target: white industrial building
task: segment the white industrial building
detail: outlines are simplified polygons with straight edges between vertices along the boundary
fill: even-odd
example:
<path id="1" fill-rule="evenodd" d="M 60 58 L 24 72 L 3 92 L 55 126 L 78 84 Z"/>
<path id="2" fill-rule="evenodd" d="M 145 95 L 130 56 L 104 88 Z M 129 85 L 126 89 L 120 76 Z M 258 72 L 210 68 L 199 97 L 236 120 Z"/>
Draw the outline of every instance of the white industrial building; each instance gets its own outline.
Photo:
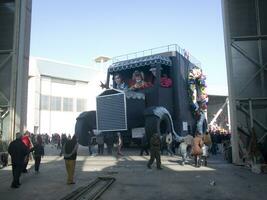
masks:
<path id="1" fill-rule="evenodd" d="M 70 64 L 46 59 L 30 57 L 29 74 L 28 97 L 27 128 L 30 132 L 39 133 L 47 133 L 50 135 L 54 133 L 60 133 L 73 134 L 76 120 L 76 118 L 81 112 L 89 110 L 95 110 L 95 98 L 102 90 L 99 85 L 105 78 L 105 72 L 103 65 L 91 67 Z"/>

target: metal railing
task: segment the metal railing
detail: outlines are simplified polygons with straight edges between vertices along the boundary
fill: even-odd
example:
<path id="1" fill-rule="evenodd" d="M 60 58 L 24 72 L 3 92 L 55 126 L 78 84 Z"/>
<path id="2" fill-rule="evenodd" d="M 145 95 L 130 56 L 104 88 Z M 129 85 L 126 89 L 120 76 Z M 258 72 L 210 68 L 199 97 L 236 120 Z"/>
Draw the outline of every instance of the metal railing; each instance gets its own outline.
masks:
<path id="1" fill-rule="evenodd" d="M 168 52 L 176 51 L 177 52 L 181 55 L 188 59 L 190 62 L 199 67 L 201 67 L 201 62 L 193 56 L 186 50 L 180 47 L 179 45 L 175 44 L 170 44 L 172 45 L 163 46 L 149 49 L 141 51 L 125 54 L 118 56 L 112 58 L 112 63 L 118 62 L 126 60 L 133 59 L 141 57 L 148 56 L 161 53 Z"/>

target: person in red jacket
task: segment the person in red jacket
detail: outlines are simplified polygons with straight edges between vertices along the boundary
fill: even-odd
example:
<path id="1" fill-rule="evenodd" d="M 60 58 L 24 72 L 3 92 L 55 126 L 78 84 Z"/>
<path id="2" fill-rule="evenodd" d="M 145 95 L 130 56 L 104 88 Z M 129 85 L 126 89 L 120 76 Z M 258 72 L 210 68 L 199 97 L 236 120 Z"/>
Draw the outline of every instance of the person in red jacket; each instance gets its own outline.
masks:
<path id="1" fill-rule="evenodd" d="M 32 148 L 32 143 L 30 139 L 30 132 L 28 131 L 26 131 L 22 137 L 21 139 L 24 144 L 29 152 L 30 152 L 30 151 Z M 23 173 L 27 173 L 27 167 L 29 160 L 29 155 L 30 157 L 29 153 L 25 158 L 23 167 L 22 172 Z"/>
<path id="2" fill-rule="evenodd" d="M 160 80 L 160 85 L 163 87 L 168 88 L 172 86 L 172 80 L 169 78 L 168 78 L 167 74 L 163 74 Z"/>
<path id="3" fill-rule="evenodd" d="M 168 77 L 166 73 L 164 73 L 160 79 L 160 86 L 163 87 L 168 88 L 172 86 L 172 80 Z M 152 79 L 152 84 L 154 84 L 157 76 L 156 75 L 156 69 L 155 67 L 151 67 L 149 71 L 151 72 L 153 76 Z M 159 69 L 162 70 L 162 68 Z"/>

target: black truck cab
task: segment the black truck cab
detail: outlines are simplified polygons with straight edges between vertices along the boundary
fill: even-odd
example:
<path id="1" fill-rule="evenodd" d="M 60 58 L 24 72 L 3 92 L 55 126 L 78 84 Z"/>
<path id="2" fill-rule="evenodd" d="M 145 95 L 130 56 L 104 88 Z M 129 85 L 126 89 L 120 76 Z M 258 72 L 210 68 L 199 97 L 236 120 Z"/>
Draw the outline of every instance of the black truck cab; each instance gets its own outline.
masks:
<path id="1" fill-rule="evenodd" d="M 108 69 L 106 83 L 104 84 L 105 90 L 96 98 L 95 127 L 99 131 L 107 134 L 117 132 L 121 132 L 125 143 L 128 143 L 143 136 L 144 133 L 149 137 L 156 132 L 163 134 L 172 133 L 174 137 L 187 135 L 196 129 L 196 121 L 192 114 L 190 106 L 190 100 L 188 94 L 188 73 L 195 65 L 189 61 L 189 59 L 182 55 L 177 51 L 171 51 L 117 62 L 114 62 Z M 137 70 L 144 74 L 144 80 L 148 86 L 141 89 L 133 89 L 132 75 Z M 113 78 L 116 74 L 120 74 L 124 81 L 128 86 L 128 90 L 119 90 L 112 87 L 115 83 Z M 169 78 L 172 82 L 167 86 L 163 86 L 161 82 L 163 76 Z M 156 78 L 151 72 L 151 68 L 156 68 Z M 76 125 L 79 123 L 79 119 L 83 119 L 78 117 Z M 79 133 L 84 135 L 87 133 Z"/>

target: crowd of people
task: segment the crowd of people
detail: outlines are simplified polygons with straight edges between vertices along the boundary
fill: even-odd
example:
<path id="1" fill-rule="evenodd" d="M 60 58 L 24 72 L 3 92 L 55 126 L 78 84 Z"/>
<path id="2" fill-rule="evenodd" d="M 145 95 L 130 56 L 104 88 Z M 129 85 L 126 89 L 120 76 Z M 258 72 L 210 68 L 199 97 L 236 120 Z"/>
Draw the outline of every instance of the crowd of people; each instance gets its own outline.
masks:
<path id="1" fill-rule="evenodd" d="M 213 126 L 209 128 L 209 133 L 211 137 L 211 143 L 209 146 L 210 151 L 212 155 L 216 155 L 218 153 L 223 153 L 225 148 L 227 148 L 230 144 L 230 140 L 231 136 L 230 132 L 224 129 L 217 126 Z"/>
<path id="2" fill-rule="evenodd" d="M 203 135 L 197 131 L 194 136 L 188 135 L 182 137 L 174 138 L 172 134 L 168 133 L 161 135 L 157 133 L 153 134 L 151 138 L 147 138 L 146 134 L 141 138 L 140 149 L 140 156 L 143 156 L 144 152 L 151 157 L 150 158 L 146 166 L 150 169 L 155 159 L 157 168 L 158 169 L 162 169 L 161 162 L 161 155 L 167 155 L 171 156 L 178 155 L 182 157 L 181 165 L 184 165 L 190 162 L 190 157 L 194 160 L 194 164 L 197 168 L 203 165 L 207 166 L 207 159 L 210 152 L 213 156 L 219 153 L 223 153 L 226 146 L 230 141 L 230 133 L 217 127 L 213 127 Z M 64 134 L 53 134 L 51 138 L 46 134 L 35 135 L 27 131 L 22 135 L 19 131 L 16 135 L 16 139 L 9 144 L 8 152 L 11 156 L 13 180 L 11 186 L 13 188 L 17 188 L 21 185 L 20 180 L 21 173 L 27 173 L 27 167 L 31 154 L 35 162 L 34 167 L 35 171 L 38 175 L 42 156 L 44 156 L 44 145 L 51 143 L 60 149 L 60 156 L 64 156 L 65 163 L 67 174 L 67 184 L 75 184 L 74 179 L 74 174 L 78 148 L 78 144 L 76 136 L 71 137 Z M 123 144 L 121 133 L 105 134 L 104 133 L 94 134 L 95 133 L 90 131 L 88 145 L 89 155 L 93 156 L 106 154 L 108 155 L 113 155 L 114 153 L 118 156 L 123 156 L 122 150 Z M 106 153 L 104 151 L 106 145 Z"/>
<path id="3" fill-rule="evenodd" d="M 45 156 L 44 155 L 44 151 L 43 140 L 40 134 L 36 136 L 36 140 L 31 140 L 31 136 L 34 139 L 30 133 L 30 132 L 27 131 L 23 134 L 19 133 L 21 132 L 16 133 L 16 139 L 9 144 L 8 151 L 11 157 L 12 167 L 13 180 L 11 184 L 11 188 L 17 188 L 21 185 L 20 180 L 21 173 L 27 173 L 27 167 L 30 157 L 32 151 L 32 153 L 35 163 L 35 172 L 39 174 L 39 168 L 41 161 L 41 157 Z M 31 142 L 34 141 L 34 143 Z"/>
<path id="4" fill-rule="evenodd" d="M 92 156 L 100 155 L 104 155 L 104 146 L 106 146 L 107 151 L 107 155 L 112 155 L 115 151 L 117 156 L 121 156 L 123 155 L 121 150 L 123 143 L 122 137 L 120 132 L 114 133 L 105 134 L 103 133 L 96 134 L 93 132 L 89 132 L 89 138 L 88 145 L 89 155 Z M 114 147 L 114 146 L 116 146 L 116 151 Z"/>
<path id="5" fill-rule="evenodd" d="M 159 155 L 167 155 L 172 156 L 177 155 L 181 155 L 182 159 L 181 164 L 184 165 L 188 163 L 189 157 L 193 157 L 195 160 L 195 164 L 197 168 L 202 164 L 206 166 L 207 164 L 207 158 L 210 154 L 214 155 L 219 154 L 223 154 L 229 146 L 231 137 L 230 133 L 222 129 L 217 127 L 216 129 L 210 129 L 204 134 L 197 132 L 195 133 L 194 138 L 192 135 L 188 135 L 181 137 L 175 139 L 171 133 L 167 133 L 159 136 L 160 145 L 155 144 L 156 139 L 152 140 L 148 139 L 145 133 L 140 140 L 140 156 L 146 155 L 152 155 L 152 159 L 156 159 L 158 154 L 154 152 L 153 155 L 150 154 L 154 146 L 158 150 L 159 148 Z M 109 134 L 100 133 L 95 135 L 94 132 L 91 132 L 89 138 L 88 147 L 90 156 L 104 155 L 114 155 L 119 156 L 123 155 L 122 150 L 123 142 L 122 137 L 120 133 L 107 133 Z M 104 146 L 106 146 L 106 152 L 104 152 Z"/>
<path id="6" fill-rule="evenodd" d="M 58 145 L 61 150 L 60 154 L 64 156 L 67 174 L 67 184 L 74 184 L 73 177 L 74 175 L 75 163 L 77 155 L 78 144 L 75 134 L 71 139 L 70 134 L 67 138 L 66 134 L 58 135 L 60 134 L 55 134 L 50 138 L 48 134 L 34 134 L 27 131 L 23 134 L 19 133 L 21 132 L 16 133 L 16 139 L 9 144 L 8 148 L 8 152 L 11 156 L 12 170 L 13 179 L 11 184 L 11 188 L 18 188 L 21 184 L 20 179 L 21 173 L 28 173 L 27 166 L 31 156 L 34 160 L 34 165 L 35 173 L 38 174 L 41 162 L 41 160 L 45 153 L 44 150 L 44 145 L 52 142 L 57 145 Z"/>
<path id="7" fill-rule="evenodd" d="M 211 153 L 211 155 L 223 154 L 223 155 L 226 160 L 229 159 L 227 151 L 229 150 L 230 146 L 230 141 L 231 137 L 231 133 L 217 126 L 215 126 L 208 130 L 205 134 L 201 134 L 200 132 L 196 131 L 193 138 L 190 134 L 183 137 L 178 137 L 180 138 L 172 139 L 171 133 L 164 134 L 159 136 L 160 140 L 160 144 L 159 151 L 160 155 L 166 154 L 170 156 L 176 155 L 180 155 L 182 158 L 181 165 L 188 163 L 190 157 L 194 159 L 194 163 L 196 167 L 200 167 L 202 165 L 207 166 L 207 159 Z M 141 141 L 141 150 L 140 155 L 143 155 L 144 150 L 148 156 L 149 152 L 147 151 L 150 145 L 150 152 L 153 145 L 153 141 L 147 141 L 145 134 Z M 152 160 L 157 157 L 151 155 Z M 148 164 L 149 169 L 151 164 Z"/>
<path id="8" fill-rule="evenodd" d="M 194 137 L 191 135 L 185 135 L 187 136 L 177 138 L 173 140 L 171 134 L 169 133 L 162 135 L 154 134 L 148 142 L 145 134 L 142 140 L 147 141 L 145 145 L 143 141 L 142 143 L 140 156 L 144 154 L 142 153 L 150 147 L 150 159 L 147 165 L 148 168 L 151 169 L 151 166 L 155 159 L 156 159 L 158 169 L 162 169 L 161 166 L 161 161 L 160 157 L 166 151 L 168 155 L 172 156 L 179 154 L 182 158 L 181 165 L 184 165 L 189 162 L 189 157 L 193 158 L 195 167 L 207 166 L 207 159 L 210 153 L 215 156 L 218 153 L 225 153 L 225 152 L 229 145 L 231 136 L 230 133 L 224 130 L 217 127 L 216 129 L 211 129 L 204 134 L 196 131 Z M 148 156 L 148 151 L 146 151 L 146 152 Z"/>

